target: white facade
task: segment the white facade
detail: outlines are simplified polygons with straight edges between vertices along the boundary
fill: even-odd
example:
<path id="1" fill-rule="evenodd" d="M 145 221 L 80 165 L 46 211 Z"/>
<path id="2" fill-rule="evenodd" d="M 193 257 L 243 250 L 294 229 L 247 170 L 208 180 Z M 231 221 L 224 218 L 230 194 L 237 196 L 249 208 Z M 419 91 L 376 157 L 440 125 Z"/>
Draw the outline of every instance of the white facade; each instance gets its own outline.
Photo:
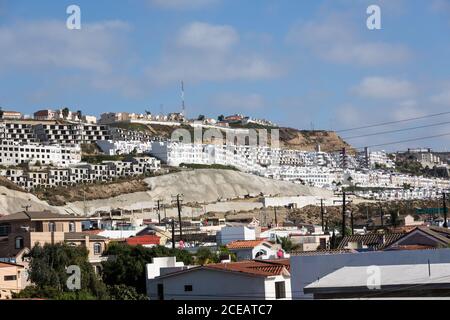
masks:
<path id="1" fill-rule="evenodd" d="M 0 165 L 7 166 L 16 166 L 23 163 L 27 163 L 34 164 L 38 162 L 45 166 L 48 165 L 63 167 L 79 163 L 81 160 L 81 150 L 79 146 L 42 145 L 38 144 L 21 144 L 8 140 L 0 141 Z"/>
<path id="2" fill-rule="evenodd" d="M 217 243 L 221 245 L 225 245 L 231 242 L 239 240 L 256 240 L 256 230 L 253 228 L 249 228 L 246 226 L 224 226 L 216 235 L 217 239 Z"/>

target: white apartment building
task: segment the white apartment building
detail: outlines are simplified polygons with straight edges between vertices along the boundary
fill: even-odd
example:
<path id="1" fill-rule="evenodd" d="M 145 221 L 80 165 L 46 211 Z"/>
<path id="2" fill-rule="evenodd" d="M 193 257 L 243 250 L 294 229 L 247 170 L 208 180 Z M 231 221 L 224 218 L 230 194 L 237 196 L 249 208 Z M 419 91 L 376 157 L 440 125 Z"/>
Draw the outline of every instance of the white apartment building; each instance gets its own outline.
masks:
<path id="1" fill-rule="evenodd" d="M 11 140 L 22 143 L 31 143 L 37 141 L 33 128 L 31 124 L 17 122 L 11 121 L 5 122 L 0 122 L 0 140 Z"/>
<path id="2" fill-rule="evenodd" d="M 59 168 L 49 167 L 45 170 L 24 172 L 24 170 L 15 168 L 1 169 L 0 174 L 24 189 L 29 190 L 38 187 L 45 187 L 68 186 L 83 183 L 106 182 L 119 177 L 141 175 L 158 171 L 160 168 L 160 161 L 151 157 L 135 157 L 125 162 L 120 161 L 112 162 L 105 161 L 100 164 L 93 164 L 81 163 Z"/>
<path id="3" fill-rule="evenodd" d="M 102 151 L 104 153 L 108 155 L 118 155 L 129 154 L 133 152 L 140 154 L 146 154 L 150 153 L 151 147 L 151 142 L 132 141 L 114 140 L 97 140 L 96 143 Z"/>
<path id="4" fill-rule="evenodd" d="M 81 150 L 79 146 L 75 145 L 70 146 L 54 145 L 28 144 L 22 144 L 9 140 L 2 140 L 0 143 L 0 165 L 7 166 L 16 166 L 23 163 L 27 163 L 34 164 L 38 162 L 44 165 L 52 165 L 62 167 L 81 162 Z"/>

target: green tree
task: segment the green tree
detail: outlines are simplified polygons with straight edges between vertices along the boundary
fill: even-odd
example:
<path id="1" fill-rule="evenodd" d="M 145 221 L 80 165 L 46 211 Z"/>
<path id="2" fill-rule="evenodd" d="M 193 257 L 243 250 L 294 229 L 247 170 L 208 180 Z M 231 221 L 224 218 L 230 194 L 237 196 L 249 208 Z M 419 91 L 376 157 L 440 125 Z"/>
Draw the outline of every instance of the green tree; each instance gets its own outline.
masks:
<path id="1" fill-rule="evenodd" d="M 140 246 L 131 246 L 121 243 L 114 243 L 109 246 L 104 254 L 113 256 L 114 258 L 102 263 L 103 267 L 102 277 L 105 283 L 110 286 L 122 284 L 136 288 L 137 293 L 144 294 L 146 293 L 145 265 L 152 262 L 154 257 L 161 257 L 176 256 L 178 261 L 182 261 L 186 264 L 193 264 L 193 257 L 189 252 L 177 249 L 173 250 L 162 246 L 158 246 L 151 248 L 147 248 Z"/>
<path id="2" fill-rule="evenodd" d="M 31 298 L 36 297 L 54 299 L 75 299 L 79 300 L 86 299 L 107 299 L 107 294 L 106 287 L 95 273 L 93 268 L 88 259 L 88 250 L 82 246 L 69 246 L 63 243 L 56 244 L 46 244 L 43 246 L 35 245 L 27 256 L 32 260 L 30 261 L 29 280 L 34 284 L 21 292 L 18 297 L 25 298 Z M 74 291 L 70 290 L 67 285 L 67 281 L 70 274 L 66 273 L 66 268 L 71 265 L 75 265 L 79 267 L 81 272 L 81 289 Z"/>
<path id="3" fill-rule="evenodd" d="M 299 247 L 298 245 L 294 244 L 293 243 L 291 239 L 287 237 L 281 237 L 279 241 L 280 244 L 281 242 L 281 245 L 284 251 L 289 252 L 297 250 Z"/>
<path id="4" fill-rule="evenodd" d="M 118 285 L 108 286 L 108 290 L 110 299 L 113 300 L 148 300 L 148 296 L 141 294 L 139 294 L 134 287 L 127 286 L 123 284 Z"/>
<path id="5" fill-rule="evenodd" d="M 70 112 L 70 110 L 66 107 L 62 109 L 62 114 L 64 119 L 66 119 L 68 116 Z"/>
<path id="6" fill-rule="evenodd" d="M 199 115 L 197 119 L 197 120 L 201 121 L 205 120 L 205 116 L 203 115 Z"/>

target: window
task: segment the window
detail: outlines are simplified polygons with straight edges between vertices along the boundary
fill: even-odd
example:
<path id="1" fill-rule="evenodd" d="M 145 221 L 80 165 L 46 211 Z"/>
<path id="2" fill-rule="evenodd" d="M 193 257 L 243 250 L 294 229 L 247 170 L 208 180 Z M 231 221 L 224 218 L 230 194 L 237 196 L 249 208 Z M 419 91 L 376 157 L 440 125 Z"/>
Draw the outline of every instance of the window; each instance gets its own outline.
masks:
<path id="1" fill-rule="evenodd" d="M 275 282 L 275 291 L 276 299 L 282 299 L 286 298 L 285 282 L 283 281 L 279 281 L 281 282 Z"/>
<path id="2" fill-rule="evenodd" d="M 0 224 L 0 236 L 7 236 L 10 232 L 10 225 L 8 224 Z"/>
<path id="3" fill-rule="evenodd" d="M 193 290 L 193 286 L 191 285 L 185 285 L 184 287 L 184 291 L 187 292 L 192 292 Z"/>
<path id="4" fill-rule="evenodd" d="M 17 280 L 17 276 L 15 275 L 7 275 L 5 276 L 4 277 L 4 281 L 13 281 Z"/>
<path id="5" fill-rule="evenodd" d="M 15 249 L 22 249 L 24 246 L 24 238 L 20 236 L 19 236 L 15 238 Z"/>
<path id="6" fill-rule="evenodd" d="M 69 232 L 75 232 L 75 222 L 70 222 L 69 225 Z"/>
<path id="7" fill-rule="evenodd" d="M 99 243 L 95 243 L 94 246 L 94 254 L 98 255 L 101 254 L 101 244 Z"/>
<path id="8" fill-rule="evenodd" d="M 49 222 L 48 226 L 49 232 L 55 232 L 56 230 L 56 224 L 53 222 Z"/>

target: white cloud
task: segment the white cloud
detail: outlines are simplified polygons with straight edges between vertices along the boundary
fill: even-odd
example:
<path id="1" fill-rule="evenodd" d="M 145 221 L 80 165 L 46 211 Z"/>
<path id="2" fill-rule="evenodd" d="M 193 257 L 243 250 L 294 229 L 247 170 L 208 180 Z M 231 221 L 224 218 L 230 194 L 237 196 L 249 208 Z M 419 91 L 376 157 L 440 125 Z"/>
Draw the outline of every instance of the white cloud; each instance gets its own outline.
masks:
<path id="1" fill-rule="evenodd" d="M 220 108 L 229 109 L 241 110 L 243 109 L 252 110 L 265 107 L 265 103 L 264 99 L 261 95 L 257 94 L 249 94 L 245 95 L 232 93 L 224 93 L 213 97 L 212 101 L 212 105 Z"/>
<path id="2" fill-rule="evenodd" d="M 61 21 L 30 21 L 0 28 L 0 50 L 2 54 L 0 64 L 3 68 L 8 67 L 45 68 L 51 67 L 62 68 L 73 68 L 101 72 L 111 71 L 111 66 L 121 51 L 120 38 L 124 31 L 128 30 L 128 25 L 120 21 L 109 21 L 91 24 L 83 24 L 81 30 L 68 30 Z"/>
<path id="3" fill-rule="evenodd" d="M 149 0 L 149 3 L 154 6 L 164 9 L 177 10 L 190 10 L 199 9 L 211 6 L 216 4 L 220 2 L 219 0 Z"/>
<path id="4" fill-rule="evenodd" d="M 289 32 L 287 38 L 288 43 L 298 45 L 312 51 L 316 55 L 325 60 L 337 63 L 348 64 L 354 64 L 366 66 L 376 66 L 402 63 L 409 60 L 412 55 L 410 51 L 406 46 L 399 44 L 383 42 L 373 42 L 365 39 L 355 31 L 360 29 L 349 22 L 349 17 L 342 15 L 333 15 L 317 20 L 312 20 L 294 27 Z"/>
<path id="5" fill-rule="evenodd" d="M 242 52 L 240 47 L 239 34 L 233 27 L 225 25 L 213 25 L 199 22 L 195 22 L 181 28 L 175 39 L 166 52 L 162 52 L 162 59 L 157 65 L 149 67 L 147 71 L 152 81 L 161 84 L 179 81 L 183 79 L 190 82 L 209 81 L 246 80 L 254 80 L 272 78 L 280 75 L 283 71 L 280 66 L 270 62 L 263 54 L 252 52 Z"/>
<path id="6" fill-rule="evenodd" d="M 367 77 L 362 80 L 362 82 L 351 90 L 359 96 L 370 98 L 385 99 L 399 99 L 408 98 L 415 95 L 415 86 L 407 80 L 401 80 L 393 78 L 381 77 Z"/>
<path id="7" fill-rule="evenodd" d="M 194 22 L 181 30 L 177 37 L 177 45 L 188 48 L 206 50 L 214 50 L 225 51 L 229 49 L 239 41 L 239 36 L 235 29 L 230 26 L 224 25 L 211 25 L 206 23 Z"/>
<path id="8" fill-rule="evenodd" d="M 444 90 L 444 91 L 438 94 L 432 96 L 431 99 L 432 102 L 437 104 L 439 105 L 450 106 L 450 87 L 448 90 Z"/>

